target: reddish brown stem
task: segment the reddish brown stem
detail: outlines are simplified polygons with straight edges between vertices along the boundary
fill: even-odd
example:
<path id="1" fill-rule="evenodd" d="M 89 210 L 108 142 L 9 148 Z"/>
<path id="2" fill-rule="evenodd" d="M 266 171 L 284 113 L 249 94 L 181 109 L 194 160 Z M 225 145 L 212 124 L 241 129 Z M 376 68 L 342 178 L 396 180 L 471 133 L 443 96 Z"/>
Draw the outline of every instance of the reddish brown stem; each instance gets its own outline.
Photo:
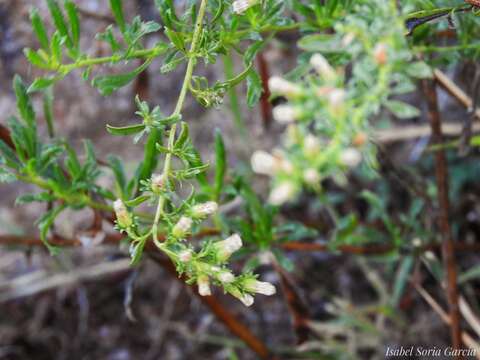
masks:
<path id="1" fill-rule="evenodd" d="M 213 296 L 200 296 L 195 290 L 194 293 L 229 330 L 241 340 L 262 359 L 269 360 L 278 360 L 275 356 L 271 354 L 266 345 L 259 339 L 243 324 L 229 311 Z M 170 261 L 162 257 L 158 256 L 158 253 L 149 253 L 151 259 L 166 269 L 176 279 L 180 281 L 184 284 L 184 277 L 178 277 L 176 270 Z"/>
<path id="2" fill-rule="evenodd" d="M 453 347 L 459 350 L 462 346 L 460 315 L 458 302 L 457 271 L 454 243 L 449 220 L 449 205 L 448 169 L 445 151 L 440 147 L 435 153 L 435 173 L 438 191 L 439 212 L 438 221 L 442 239 L 442 254 L 445 270 L 446 268 L 446 285 L 450 316 L 451 322 L 450 327 Z M 428 107 L 430 124 L 432 131 L 432 139 L 434 145 L 443 144 L 443 139 L 442 128 L 435 83 L 425 79 L 422 84 Z M 457 359 L 463 358 L 460 354 Z"/>
<path id="3" fill-rule="evenodd" d="M 269 99 L 271 94 L 269 89 L 268 82 L 270 76 L 269 73 L 269 67 L 267 62 L 262 52 L 257 53 L 257 59 L 258 67 L 262 83 L 263 91 L 262 95 L 260 99 L 261 112 L 262 116 L 263 124 L 266 128 L 270 125 L 272 114 L 271 105 Z"/>
<path id="4" fill-rule="evenodd" d="M 297 290 L 292 277 L 275 261 L 273 261 L 273 265 L 278 274 L 279 274 L 282 288 L 291 316 L 295 333 L 297 338 L 297 345 L 301 345 L 307 341 L 310 330 L 308 326 L 308 322 L 310 319 L 310 312 L 308 307 L 305 303 Z"/>

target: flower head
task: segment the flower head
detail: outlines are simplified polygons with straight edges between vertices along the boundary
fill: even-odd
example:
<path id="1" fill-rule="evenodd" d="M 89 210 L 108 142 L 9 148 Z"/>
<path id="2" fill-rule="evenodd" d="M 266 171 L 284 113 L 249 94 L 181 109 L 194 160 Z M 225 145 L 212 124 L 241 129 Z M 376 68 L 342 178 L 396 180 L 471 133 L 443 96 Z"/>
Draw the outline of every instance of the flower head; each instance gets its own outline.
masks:
<path id="1" fill-rule="evenodd" d="M 178 255 L 179 260 L 184 263 L 191 261 L 193 254 L 192 250 L 188 249 L 186 249 L 181 251 L 180 251 Z"/>
<path id="2" fill-rule="evenodd" d="M 271 283 L 259 281 L 254 279 L 247 279 L 243 282 L 243 286 L 245 290 L 249 292 L 262 294 L 268 296 L 273 295 L 276 293 L 276 289 Z"/>
<path id="3" fill-rule="evenodd" d="M 230 294 L 240 300 L 244 305 L 248 307 L 252 305 L 254 303 L 254 299 L 253 296 L 247 293 L 241 291 L 237 288 L 236 287 L 232 287 L 229 291 Z"/>
<path id="4" fill-rule="evenodd" d="M 237 234 L 233 234 L 225 240 L 217 242 L 213 245 L 215 249 L 217 254 L 217 258 L 221 261 L 226 261 L 231 255 L 242 247 L 242 241 L 241 237 Z"/>
<path id="5" fill-rule="evenodd" d="M 318 139 L 318 138 L 311 134 L 309 134 L 305 137 L 304 142 L 304 152 L 307 157 L 312 157 L 317 156 L 321 149 L 321 145 L 319 140 Z"/>
<path id="6" fill-rule="evenodd" d="M 270 91 L 275 92 L 288 97 L 294 97 L 299 95 L 302 93 L 302 89 L 297 85 L 289 81 L 277 76 L 275 76 L 270 78 L 268 83 Z"/>
<path id="7" fill-rule="evenodd" d="M 182 216 L 172 229 L 172 235 L 176 238 L 184 238 L 189 232 L 192 226 L 193 222 L 191 218 L 184 216 Z"/>
<path id="8" fill-rule="evenodd" d="M 282 124 L 286 124 L 294 122 L 298 116 L 296 109 L 289 105 L 288 105 L 282 104 L 284 105 L 279 105 L 273 108 L 272 115 L 273 113 L 273 118 L 278 122 Z"/>
<path id="9" fill-rule="evenodd" d="M 269 196 L 268 200 L 271 204 L 276 205 L 281 205 L 290 200 L 294 197 L 296 193 L 296 189 L 293 183 L 289 182 L 284 182 L 279 185 L 273 188 Z"/>
<path id="10" fill-rule="evenodd" d="M 355 167 L 359 165 L 362 160 L 362 154 L 357 149 L 353 148 L 346 148 L 341 154 L 340 159 L 343 164 L 349 167 Z"/>
<path id="11" fill-rule="evenodd" d="M 151 188 L 152 192 L 157 194 L 161 192 L 165 189 L 166 185 L 166 177 L 162 174 L 153 174 L 151 178 Z"/>
<path id="12" fill-rule="evenodd" d="M 257 4 L 258 2 L 258 0 L 237 0 L 233 2 L 233 12 L 237 14 L 242 14 L 249 8 Z"/>
<path id="13" fill-rule="evenodd" d="M 191 214 L 193 218 L 198 219 L 202 219 L 216 212 L 218 208 L 218 204 L 213 201 L 209 201 L 204 203 L 193 206 L 191 210 Z"/>
<path id="14" fill-rule="evenodd" d="M 235 280 L 235 277 L 233 273 L 227 270 L 220 270 L 220 271 L 216 273 L 216 278 L 221 282 L 226 284 L 231 283 Z"/>
<path id="15" fill-rule="evenodd" d="M 337 77 L 335 71 L 324 56 L 319 53 L 315 53 L 310 59 L 310 63 L 315 70 L 324 80 L 329 81 L 333 80 Z"/>
<path id="16" fill-rule="evenodd" d="M 251 158 L 251 163 L 252 169 L 255 173 L 272 176 L 275 172 L 277 167 L 276 164 L 277 161 L 274 156 L 267 152 L 260 150 L 256 150 L 253 154 Z"/>
<path id="17" fill-rule="evenodd" d="M 201 296 L 210 296 L 211 294 L 210 284 L 208 276 L 204 275 L 200 275 L 199 277 L 198 275 L 197 281 L 198 291 Z"/>
<path id="18" fill-rule="evenodd" d="M 303 176 L 304 179 L 307 184 L 314 186 L 318 185 L 321 179 L 321 177 L 317 170 L 313 168 L 309 168 L 304 171 Z"/>
<path id="19" fill-rule="evenodd" d="M 375 47 L 373 53 L 375 61 L 378 65 L 383 65 L 387 63 L 388 59 L 387 47 L 385 43 L 378 43 Z"/>
<path id="20" fill-rule="evenodd" d="M 132 226 L 133 222 L 132 218 L 126 207 L 124 203 L 121 199 L 117 199 L 113 204 L 114 211 L 116 215 L 117 221 L 118 226 L 122 228 L 127 228 L 131 226 Z"/>

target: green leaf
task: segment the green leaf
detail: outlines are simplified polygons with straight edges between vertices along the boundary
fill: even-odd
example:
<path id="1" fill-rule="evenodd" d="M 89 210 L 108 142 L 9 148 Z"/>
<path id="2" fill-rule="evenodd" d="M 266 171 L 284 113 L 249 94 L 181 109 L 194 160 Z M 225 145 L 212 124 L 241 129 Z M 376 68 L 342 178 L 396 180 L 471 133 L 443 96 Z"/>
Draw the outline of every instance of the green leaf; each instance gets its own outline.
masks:
<path id="1" fill-rule="evenodd" d="M 62 62 L 62 46 L 65 42 L 66 38 L 61 36 L 57 30 L 53 35 L 51 39 L 50 48 L 52 59 L 54 64 L 61 64 Z"/>
<path id="2" fill-rule="evenodd" d="M 117 192 L 120 196 L 117 197 L 124 197 L 121 195 L 126 195 L 126 190 L 127 184 L 126 177 L 122 161 L 117 157 L 112 155 L 107 156 L 107 161 L 114 175 L 116 183 Z"/>
<path id="3" fill-rule="evenodd" d="M 72 48 L 73 44 L 71 39 L 69 33 L 63 14 L 56 0 L 47 0 L 47 4 L 55 25 L 61 37 L 64 37 L 68 48 Z"/>
<path id="4" fill-rule="evenodd" d="M 415 261 L 413 256 L 408 256 L 403 259 L 399 268 L 397 272 L 394 284 L 393 292 L 391 301 L 393 307 L 397 307 L 403 294 Z"/>
<path id="5" fill-rule="evenodd" d="M 48 77 L 46 78 L 42 77 L 40 78 L 36 78 L 32 84 L 29 87 L 27 91 L 29 94 L 47 88 L 53 84 L 57 81 L 58 81 L 59 77 Z"/>
<path id="6" fill-rule="evenodd" d="M 171 42 L 177 49 L 181 51 L 185 51 L 185 45 L 183 37 L 177 32 L 173 31 L 172 29 L 166 28 L 165 30 L 165 34 Z"/>
<path id="7" fill-rule="evenodd" d="M 215 135 L 215 179 L 214 198 L 218 201 L 223 188 L 224 183 L 224 179 L 226 171 L 226 155 L 225 146 L 220 130 L 216 128 Z"/>
<path id="8" fill-rule="evenodd" d="M 50 244 L 47 239 L 47 235 L 49 230 L 53 224 L 56 218 L 66 207 L 65 205 L 61 205 L 46 212 L 37 222 L 40 230 L 40 236 L 42 241 L 49 251 L 51 255 L 58 255 L 58 248 Z"/>
<path id="9" fill-rule="evenodd" d="M 11 183 L 16 181 L 17 179 L 15 175 L 15 174 L 12 173 L 1 167 L 0 168 L 0 183 Z M 1 157 L 0 159 L 1 160 Z M 1 165 L 1 162 L 0 163 Z"/>
<path id="10" fill-rule="evenodd" d="M 181 128 L 180 133 L 173 147 L 174 151 L 179 151 L 182 149 L 189 139 L 189 128 L 187 123 L 185 122 L 181 122 Z"/>
<path id="11" fill-rule="evenodd" d="M 340 41 L 331 35 L 321 34 L 315 34 L 313 35 L 308 35 L 299 40 L 298 45 L 299 48 L 306 51 L 326 53 L 339 52 L 343 51 L 342 46 Z"/>
<path id="12" fill-rule="evenodd" d="M 30 18 L 32 26 L 33 29 L 39 41 L 41 46 L 44 50 L 48 50 L 49 48 L 49 42 L 47 32 L 44 24 L 42 20 L 39 15 L 38 11 L 36 8 L 32 8 L 30 12 Z"/>
<path id="13" fill-rule="evenodd" d="M 156 144 L 160 139 L 163 132 L 157 128 L 152 128 L 146 142 L 144 149 L 144 158 L 142 162 L 139 167 L 140 169 L 138 173 L 137 182 L 137 191 L 139 188 L 140 180 L 144 180 L 150 178 L 157 164 L 156 148 Z"/>
<path id="14" fill-rule="evenodd" d="M 137 124 L 135 125 L 128 126 L 122 127 L 116 127 L 109 125 L 107 125 L 107 130 L 110 134 L 119 136 L 123 136 L 135 134 L 140 132 L 144 130 L 146 125 L 142 124 Z"/>
<path id="15" fill-rule="evenodd" d="M 54 128 L 53 107 L 53 92 L 50 88 L 44 92 L 43 101 L 43 111 L 46 122 L 47 123 L 48 133 L 50 137 L 54 137 Z"/>
<path id="16" fill-rule="evenodd" d="M 110 0 L 110 6 L 115 19 L 117 24 L 119 28 L 122 33 L 125 33 L 126 29 L 126 25 L 122 6 L 122 1 L 120 0 Z"/>
<path id="17" fill-rule="evenodd" d="M 74 49 L 78 49 L 79 45 L 80 37 L 80 24 L 77 7 L 76 6 L 72 1 L 68 0 L 66 0 L 65 3 L 65 7 L 70 24 L 71 33 L 73 45 Z"/>
<path id="18" fill-rule="evenodd" d="M 478 265 L 476 266 L 474 266 L 470 269 L 459 275 L 458 282 L 459 284 L 463 284 L 469 281 L 474 280 L 480 277 L 480 266 Z"/>
<path id="19" fill-rule="evenodd" d="M 92 86 L 98 88 L 101 94 L 105 96 L 109 95 L 118 89 L 130 83 L 134 79 L 150 65 L 151 60 L 146 60 L 142 65 L 131 72 L 122 74 L 115 75 L 111 75 L 96 77 L 92 82 Z"/>
<path id="20" fill-rule="evenodd" d="M 420 116 L 420 111 L 415 107 L 406 103 L 400 101 L 394 100 L 389 100 L 385 103 L 385 107 L 397 117 L 400 119 L 407 119 L 416 117 Z"/>
<path id="21" fill-rule="evenodd" d="M 30 128 L 35 129 L 36 127 L 35 117 L 35 113 L 29 97 L 27 93 L 27 90 L 20 76 L 16 74 L 13 81 L 13 85 L 17 101 L 17 106 L 20 114 L 22 118 L 27 124 Z"/>
<path id="22" fill-rule="evenodd" d="M 137 265 L 140 260 L 143 253 L 144 248 L 146 241 L 145 239 L 139 241 L 131 243 L 129 253 L 130 251 L 131 259 L 131 265 Z"/>
<path id="23" fill-rule="evenodd" d="M 25 56 L 30 63 L 35 66 L 42 69 L 50 69 L 50 66 L 47 60 L 40 55 L 39 52 L 36 52 L 29 48 L 25 48 L 23 51 Z"/>
<path id="24" fill-rule="evenodd" d="M 251 70 L 248 75 L 247 80 L 247 104 L 249 107 L 253 107 L 259 100 L 262 94 L 263 90 L 262 83 L 260 78 L 258 74 L 253 70 Z"/>
<path id="25" fill-rule="evenodd" d="M 423 79 L 427 78 L 431 78 L 433 77 L 433 73 L 431 68 L 426 63 L 422 61 L 418 61 L 407 66 L 406 69 L 407 74 L 411 76 L 411 77 Z"/>
<path id="26" fill-rule="evenodd" d="M 34 202 L 46 202 L 55 200 L 54 196 L 48 192 L 41 192 L 43 193 L 35 194 L 24 194 L 18 197 L 17 198 L 15 202 L 17 206 L 18 205 L 26 204 Z"/>

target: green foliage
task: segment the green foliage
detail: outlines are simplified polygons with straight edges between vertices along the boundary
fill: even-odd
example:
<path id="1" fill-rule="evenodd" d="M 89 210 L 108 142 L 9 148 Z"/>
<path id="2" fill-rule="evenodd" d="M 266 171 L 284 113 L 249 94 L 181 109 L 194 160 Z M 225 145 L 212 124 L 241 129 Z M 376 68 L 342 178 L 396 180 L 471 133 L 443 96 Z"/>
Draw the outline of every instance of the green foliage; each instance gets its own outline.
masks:
<path id="1" fill-rule="evenodd" d="M 348 188 L 348 174 L 353 173 L 370 180 L 377 177 L 376 147 L 370 140 L 377 124 L 387 116 L 408 120 L 420 116 L 420 111 L 397 96 L 416 90 L 416 80 L 432 78 L 432 65 L 440 61 L 451 65 L 457 60 L 456 53 L 475 58 L 480 47 L 471 34 L 479 21 L 461 2 L 408 0 L 399 5 L 393 0 L 343 0 L 313 1 L 292 0 L 232 1 L 216 0 L 187 1 L 181 13 L 173 0 L 155 1 L 162 24 L 126 14 L 121 0 L 109 0 L 115 22 L 95 37 L 109 46 L 110 54 L 102 57 L 92 57 L 80 47 L 81 23 L 77 7 L 73 1 L 46 0 L 54 30 L 50 34 L 37 10 L 31 9 L 29 18 L 40 48 L 24 50 L 27 61 L 44 72 L 27 87 L 18 75 L 13 82 L 19 117 L 11 116 L 8 122 L 14 149 L 0 140 L 0 182 L 18 180 L 36 185 L 41 192 L 21 195 L 16 203 L 42 202 L 51 204 L 50 209 L 38 221 L 41 237 L 52 254 L 57 251 L 48 241 L 55 220 L 62 211 L 89 208 L 116 214 L 116 228 L 129 238 L 131 264 L 139 264 L 149 240 L 171 260 L 188 282 L 197 284 L 201 295 L 210 295 L 210 284 L 218 285 L 247 305 L 252 304 L 254 292 L 272 295 L 275 290 L 270 284 L 259 282 L 251 272 L 262 263 L 261 254 L 272 254 L 284 268 L 291 270 L 294 266 L 280 247 L 282 243 L 328 235 L 328 247 L 335 251 L 343 246 L 379 243 L 393 245 L 387 257 L 395 262 L 396 273 L 390 306 L 398 306 L 414 263 L 413 255 L 401 258 L 400 250 L 411 247 L 410 240 L 420 236 L 428 240 L 432 237 L 418 218 L 425 205 L 423 200 L 417 200 L 397 219 L 389 215 L 388 195 L 378 196 L 372 191 L 364 191 L 358 199 L 367 203 L 366 219 L 380 223 L 380 228 L 367 227 L 359 214 L 337 214 L 339 197 L 324 185 L 329 180 L 342 189 Z M 269 176 L 272 184 L 267 199 L 255 193 L 249 175 L 230 168 L 227 155 L 228 144 L 217 129 L 211 147 L 215 155 L 212 165 L 203 161 L 190 134 L 189 120 L 182 116 L 186 96 L 190 95 L 203 107 L 221 107 L 226 92 L 236 101 L 234 87 L 246 86 L 245 103 L 251 108 L 259 102 L 265 85 L 255 69 L 255 57 L 274 40 L 276 32 L 294 30 L 299 34 L 298 47 L 301 51 L 297 67 L 284 77 L 272 77 L 269 82 L 272 98 L 282 98 L 273 111 L 274 119 L 287 126 L 281 147 L 271 153 L 256 151 L 251 160 L 254 172 Z M 109 155 L 106 162 L 98 160 L 91 142 L 84 142 L 83 156 L 56 134 L 52 109 L 54 85 L 76 70 L 82 70 L 82 77 L 106 97 L 129 84 L 143 72 L 156 71 L 167 77 L 172 70 L 185 68 L 185 74 L 174 110 L 169 115 L 136 96 L 138 122 L 125 126 L 106 125 L 106 131 L 115 136 L 132 137 L 133 146 L 143 146 L 143 158 L 133 175 L 126 172 L 122 159 Z M 316 205 L 329 213 L 334 224 L 332 234 L 323 234 L 298 222 L 283 218 L 279 210 L 282 205 L 294 203 L 303 193 L 311 197 Z M 431 32 L 447 25 L 443 22 L 432 24 L 426 20 L 437 14 L 456 17 L 458 44 L 443 49 L 432 45 Z M 37 131 L 38 118 L 31 101 L 32 94 L 39 92 L 44 96 L 43 111 L 48 127 L 49 141 L 39 138 Z M 209 67 L 224 58 L 227 77 L 212 82 L 197 73 L 197 67 Z M 247 256 L 244 274 L 236 275 L 227 267 L 232 256 Z M 241 205 L 237 214 L 228 217 L 217 209 L 220 205 L 231 206 L 239 198 Z M 98 185 L 98 177 L 104 170 L 114 178 L 113 190 Z M 201 236 L 209 220 L 215 229 L 201 243 L 186 241 Z M 162 34 L 152 47 L 145 47 L 146 34 Z M 243 68 L 239 73 L 233 72 L 233 57 L 238 57 Z M 464 274 L 464 281 L 478 276 L 478 269 Z M 113 71 L 98 73 L 98 68 L 112 66 Z M 440 52 L 439 57 L 422 56 L 431 52 Z M 188 196 L 181 189 L 192 189 Z"/>

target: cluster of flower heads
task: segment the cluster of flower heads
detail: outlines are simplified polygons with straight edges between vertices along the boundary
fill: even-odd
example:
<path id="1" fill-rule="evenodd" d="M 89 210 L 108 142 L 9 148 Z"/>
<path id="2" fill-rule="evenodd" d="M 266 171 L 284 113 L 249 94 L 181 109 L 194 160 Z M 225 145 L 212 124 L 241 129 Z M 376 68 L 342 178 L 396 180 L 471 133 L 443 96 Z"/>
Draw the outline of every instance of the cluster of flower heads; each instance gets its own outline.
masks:
<path id="1" fill-rule="evenodd" d="M 314 54 L 310 60 L 310 64 L 321 79 L 321 83 L 313 82 L 305 84 L 298 84 L 276 76 L 269 79 L 269 87 L 272 93 L 285 97 L 289 103 L 277 105 L 273 110 L 274 119 L 281 124 L 287 125 L 285 143 L 288 152 L 276 148 L 270 153 L 261 150 L 254 152 L 251 158 L 251 165 L 254 172 L 272 177 L 274 184 L 269 196 L 269 202 L 275 205 L 279 205 L 294 199 L 299 193 L 303 186 L 319 191 L 321 187 L 321 181 L 327 176 L 331 176 L 334 169 L 356 168 L 362 161 L 361 146 L 367 142 L 366 134 L 360 132 L 356 134 L 346 132 L 339 134 L 340 127 L 348 113 L 345 110 L 346 94 L 343 87 L 338 86 L 342 79 L 341 70 L 335 70 L 321 54 Z M 311 130 L 309 126 L 311 120 L 318 119 L 326 125 L 319 131 Z M 335 174 L 339 180 L 340 171 Z"/>
<path id="2" fill-rule="evenodd" d="M 167 255 L 174 263 L 179 273 L 185 275 L 188 283 L 196 283 L 200 296 L 208 296 L 212 294 L 211 284 L 223 287 L 224 291 L 239 299 L 246 306 L 252 305 L 254 301 L 253 295 L 257 293 L 267 295 L 273 295 L 276 291 L 275 287 L 267 282 L 258 281 L 255 275 L 249 273 L 236 276 L 226 265 L 232 255 L 242 247 L 242 239 L 238 234 L 234 234 L 221 241 L 206 241 L 198 252 L 187 240 L 195 225 L 200 223 L 218 210 L 218 204 L 212 200 L 204 203 L 190 205 L 180 214 L 173 216 L 165 215 L 162 224 L 168 229 L 163 242 L 156 241 L 157 247 Z M 132 244 L 147 240 L 152 230 L 142 235 L 134 215 L 127 207 L 124 201 L 117 199 L 113 205 L 117 220 L 116 221 L 117 229 L 127 233 L 132 240 Z M 153 175 L 150 181 L 146 182 L 150 185 L 150 192 L 159 196 L 165 196 L 165 179 L 163 175 Z"/>

